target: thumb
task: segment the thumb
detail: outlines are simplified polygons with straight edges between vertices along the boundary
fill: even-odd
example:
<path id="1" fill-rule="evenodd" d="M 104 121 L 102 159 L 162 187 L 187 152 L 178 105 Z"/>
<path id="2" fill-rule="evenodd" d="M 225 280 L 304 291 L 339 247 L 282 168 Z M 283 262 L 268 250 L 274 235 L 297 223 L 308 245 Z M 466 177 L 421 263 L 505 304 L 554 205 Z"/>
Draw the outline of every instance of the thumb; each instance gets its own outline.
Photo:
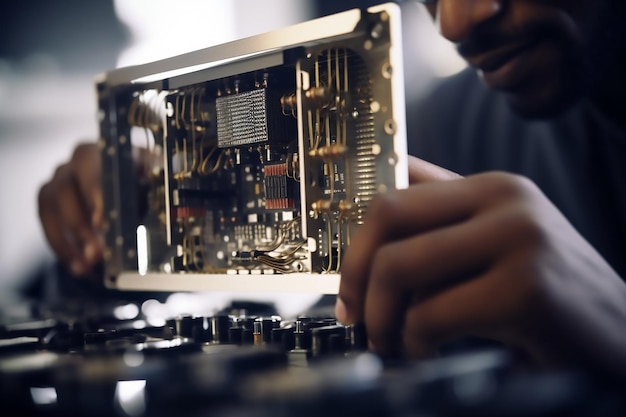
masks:
<path id="1" fill-rule="evenodd" d="M 452 180 L 462 178 L 459 174 L 410 155 L 408 158 L 409 182 L 411 185 L 427 182 Z"/>

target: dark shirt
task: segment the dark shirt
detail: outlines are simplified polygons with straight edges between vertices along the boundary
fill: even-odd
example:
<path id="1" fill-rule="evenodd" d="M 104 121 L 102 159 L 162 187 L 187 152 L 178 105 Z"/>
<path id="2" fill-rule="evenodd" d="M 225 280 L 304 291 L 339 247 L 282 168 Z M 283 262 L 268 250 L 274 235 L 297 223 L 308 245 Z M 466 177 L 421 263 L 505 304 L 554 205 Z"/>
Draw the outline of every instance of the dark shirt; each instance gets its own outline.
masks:
<path id="1" fill-rule="evenodd" d="M 504 96 L 485 87 L 471 69 L 444 81 L 423 100 L 408 109 L 409 153 L 464 175 L 493 170 L 501 170 L 521 174 L 533 180 L 585 238 L 595 247 L 622 277 L 626 278 L 626 254 L 623 249 L 626 230 L 626 129 L 606 118 L 591 103 L 583 101 L 559 117 L 550 120 L 532 121 L 520 117 L 510 109 Z"/>

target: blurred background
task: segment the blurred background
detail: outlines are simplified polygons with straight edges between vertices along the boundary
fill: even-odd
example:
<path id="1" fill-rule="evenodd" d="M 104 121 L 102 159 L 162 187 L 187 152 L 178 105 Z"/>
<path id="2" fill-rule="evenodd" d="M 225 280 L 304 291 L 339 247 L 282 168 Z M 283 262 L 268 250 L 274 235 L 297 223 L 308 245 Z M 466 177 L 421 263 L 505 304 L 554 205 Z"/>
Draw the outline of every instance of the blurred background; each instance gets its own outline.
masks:
<path id="1" fill-rule="evenodd" d="M 4 0 L 0 29 L 0 180 L 0 291 L 7 287 L 13 287 L 39 268 L 52 262 L 53 256 L 45 240 L 37 215 L 37 194 L 40 186 L 51 177 L 56 167 L 68 160 L 75 145 L 82 141 L 93 141 L 97 136 L 95 91 L 93 85 L 96 74 L 118 67 L 146 62 L 270 30 L 344 9 L 378 3 L 382 1 L 273 0 L 88 0 Z M 416 95 L 421 95 L 435 79 L 460 71 L 463 65 L 451 46 L 438 37 L 435 26 L 420 5 L 410 4 L 415 13 L 415 24 L 411 26 L 410 43 L 421 70 L 408 75 Z"/>

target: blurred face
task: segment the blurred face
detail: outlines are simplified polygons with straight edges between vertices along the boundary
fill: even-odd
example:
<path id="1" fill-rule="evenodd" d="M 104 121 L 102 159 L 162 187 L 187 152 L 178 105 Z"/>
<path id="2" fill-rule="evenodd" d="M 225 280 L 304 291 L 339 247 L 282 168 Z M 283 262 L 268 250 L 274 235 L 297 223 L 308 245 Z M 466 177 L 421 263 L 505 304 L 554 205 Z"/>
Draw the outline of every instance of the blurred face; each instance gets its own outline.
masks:
<path id="1" fill-rule="evenodd" d="M 626 0 L 435 0 L 426 5 L 435 19 L 443 36 L 456 43 L 459 53 L 474 67 L 487 85 L 506 94 L 511 106 L 520 113 L 530 117 L 547 117 L 562 111 L 583 95 L 593 95 L 608 79 L 611 72 L 615 73 L 616 57 L 624 55 L 626 18 Z"/>

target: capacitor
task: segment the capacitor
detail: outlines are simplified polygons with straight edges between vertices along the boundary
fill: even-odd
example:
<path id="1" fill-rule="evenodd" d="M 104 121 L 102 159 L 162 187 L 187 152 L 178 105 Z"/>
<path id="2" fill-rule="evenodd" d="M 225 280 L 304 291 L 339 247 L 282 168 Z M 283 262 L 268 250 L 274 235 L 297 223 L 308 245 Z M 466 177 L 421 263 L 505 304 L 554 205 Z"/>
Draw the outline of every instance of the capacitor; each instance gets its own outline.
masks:
<path id="1" fill-rule="evenodd" d="M 242 327 L 236 326 L 238 327 L 233 327 L 229 328 L 229 342 L 230 344 L 241 345 L 243 344 L 243 333 L 245 329 Z"/>
<path id="2" fill-rule="evenodd" d="M 179 330 L 178 332 L 181 337 L 188 338 L 193 338 L 193 316 L 189 315 L 184 315 L 179 317 L 177 321 L 179 326 Z"/>
<path id="3" fill-rule="evenodd" d="M 268 318 L 263 318 L 259 320 L 261 323 L 261 331 L 263 342 L 269 344 L 272 340 L 272 330 L 279 327 L 281 321 L 280 317 L 272 317 Z"/>
<path id="4" fill-rule="evenodd" d="M 357 324 L 346 325 L 345 330 L 346 344 L 349 351 L 353 351 L 357 352 L 366 351 L 368 348 L 368 339 L 364 323 L 355 323 Z"/>
<path id="5" fill-rule="evenodd" d="M 85 345 L 92 344 L 104 344 L 106 341 L 116 337 L 117 335 L 117 330 L 113 329 L 111 330 L 99 330 L 96 332 L 91 332 L 85 333 L 83 337 Z"/>
<path id="6" fill-rule="evenodd" d="M 193 317 L 189 315 L 182 315 L 171 319 L 167 320 L 166 325 L 171 328 L 172 336 L 176 337 L 193 338 Z"/>
<path id="7" fill-rule="evenodd" d="M 255 346 L 259 346 L 264 344 L 263 340 L 262 329 L 262 323 L 259 321 L 255 321 L 253 327 L 253 338 L 254 344 Z"/>
<path id="8" fill-rule="evenodd" d="M 294 330 L 293 326 L 291 327 L 282 327 L 273 328 L 271 332 L 271 343 L 272 345 L 280 347 L 282 351 L 287 351 L 291 350 L 295 348 L 295 341 Z"/>
<path id="9" fill-rule="evenodd" d="M 345 353 L 345 327 L 337 324 L 311 329 L 311 353 L 313 357 L 319 357 L 323 355 Z"/>
<path id="10" fill-rule="evenodd" d="M 206 317 L 202 316 L 197 316 L 192 318 L 192 337 L 194 341 L 200 343 L 209 342 L 211 339 L 211 334 L 208 323 Z"/>
<path id="11" fill-rule="evenodd" d="M 288 352 L 288 362 L 290 366 L 299 367 L 303 367 L 307 366 L 309 354 L 309 350 L 304 347 L 307 343 L 305 337 L 306 333 L 304 327 L 304 322 L 300 320 L 296 320 L 293 331 L 294 339 L 294 348 Z"/>
<path id="12" fill-rule="evenodd" d="M 301 320 L 296 320 L 295 323 L 295 327 L 293 332 L 295 343 L 294 341 L 295 346 L 294 349 L 301 349 L 305 348 L 304 345 L 306 344 L 304 338 L 305 333 L 304 330 L 304 322 Z"/>
<path id="13" fill-rule="evenodd" d="M 211 343 L 228 343 L 229 330 L 231 326 L 231 321 L 229 315 L 216 315 L 209 318 L 211 333 Z"/>

